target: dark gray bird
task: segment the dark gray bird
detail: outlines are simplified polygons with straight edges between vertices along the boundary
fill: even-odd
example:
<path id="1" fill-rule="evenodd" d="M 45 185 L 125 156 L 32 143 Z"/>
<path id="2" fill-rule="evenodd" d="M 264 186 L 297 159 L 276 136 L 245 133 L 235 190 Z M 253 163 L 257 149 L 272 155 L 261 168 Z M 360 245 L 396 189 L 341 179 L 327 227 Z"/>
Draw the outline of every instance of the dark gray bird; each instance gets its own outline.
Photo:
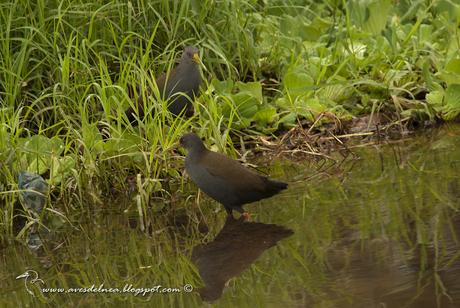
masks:
<path id="1" fill-rule="evenodd" d="M 194 112 L 192 102 L 197 94 L 201 83 L 201 76 L 199 70 L 199 62 L 200 64 L 199 52 L 197 48 L 193 46 L 187 46 L 183 52 L 179 64 L 168 74 L 164 73 L 157 78 L 155 82 L 163 100 L 167 101 L 169 111 L 177 116 L 182 113 L 187 117 L 191 117 Z M 137 102 L 138 118 L 144 118 L 144 103 L 141 95 Z M 135 115 L 137 111 L 130 106 L 125 112 L 128 119 L 131 123 L 135 123 L 136 121 Z"/>
<path id="2" fill-rule="evenodd" d="M 186 149 L 188 153 L 185 160 L 185 169 L 195 184 L 210 197 L 222 204 L 225 208 L 229 216 L 233 217 L 232 210 L 235 210 L 248 217 L 248 214 L 241 208 L 245 204 L 268 198 L 287 188 L 287 184 L 282 182 L 271 180 L 266 177 L 257 174 L 242 166 L 239 162 L 219 153 L 209 151 L 204 145 L 202 141 L 197 135 L 190 133 L 181 137 L 180 142 L 182 146 Z"/>

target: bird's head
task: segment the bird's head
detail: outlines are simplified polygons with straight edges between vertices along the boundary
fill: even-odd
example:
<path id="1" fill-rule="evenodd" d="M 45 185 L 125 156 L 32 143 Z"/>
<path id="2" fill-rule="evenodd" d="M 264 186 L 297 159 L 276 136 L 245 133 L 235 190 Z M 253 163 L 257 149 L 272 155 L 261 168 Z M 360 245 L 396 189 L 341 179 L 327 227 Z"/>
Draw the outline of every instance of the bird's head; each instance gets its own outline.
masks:
<path id="1" fill-rule="evenodd" d="M 200 62 L 199 51 L 197 47 L 193 46 L 186 46 L 184 50 L 182 55 L 181 62 L 191 63 L 195 62 L 193 63 L 199 64 Z"/>
<path id="2" fill-rule="evenodd" d="M 189 133 L 184 135 L 180 138 L 180 145 L 186 149 L 188 151 L 196 152 L 201 151 L 205 149 L 205 147 L 202 141 L 196 134 L 193 133 Z"/>

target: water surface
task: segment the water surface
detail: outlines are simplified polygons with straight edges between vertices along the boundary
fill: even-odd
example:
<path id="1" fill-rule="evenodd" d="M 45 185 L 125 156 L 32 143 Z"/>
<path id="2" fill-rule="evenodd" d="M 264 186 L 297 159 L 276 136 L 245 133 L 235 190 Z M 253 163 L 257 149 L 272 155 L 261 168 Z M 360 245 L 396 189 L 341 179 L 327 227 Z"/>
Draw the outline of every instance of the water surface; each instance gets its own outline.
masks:
<path id="1" fill-rule="evenodd" d="M 460 216 L 458 212 L 460 197 L 460 126 L 446 126 L 415 137 L 387 144 L 352 148 L 356 158 L 325 168 L 320 162 L 306 161 L 302 164 L 285 161 L 273 162 L 271 175 L 290 180 L 290 189 L 283 194 L 246 207 L 253 215 L 253 222 L 227 221 L 223 208 L 201 195 L 197 205 L 192 197 L 182 202 L 202 216 L 190 217 L 179 211 L 152 210 L 151 221 L 140 223 L 139 216 L 126 214 L 123 210 L 129 205 L 109 201 L 104 208 L 89 204 L 97 209 L 83 213 L 66 213 L 70 221 L 53 227 L 50 233 L 41 235 L 43 246 L 33 252 L 26 244 L 13 239 L 1 249 L 0 286 L 0 306 L 25 306 L 39 303 L 62 304 L 77 306 L 128 306 L 201 307 L 205 301 L 226 307 L 460 307 Z M 64 292 L 43 293 L 42 288 L 62 288 Z M 29 278 L 14 278 L 31 269 Z M 181 208 L 172 202 L 167 206 Z"/>

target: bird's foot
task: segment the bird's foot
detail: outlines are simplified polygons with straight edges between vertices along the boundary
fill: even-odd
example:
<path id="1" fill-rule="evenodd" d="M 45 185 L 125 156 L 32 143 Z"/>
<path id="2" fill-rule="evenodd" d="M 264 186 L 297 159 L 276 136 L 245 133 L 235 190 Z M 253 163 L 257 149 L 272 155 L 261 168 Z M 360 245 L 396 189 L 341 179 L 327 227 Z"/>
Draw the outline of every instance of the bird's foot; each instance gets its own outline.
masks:
<path id="1" fill-rule="evenodd" d="M 245 212 L 241 214 L 241 216 L 243 219 L 243 221 L 249 221 L 251 220 L 251 216 L 250 213 L 246 212 Z"/>

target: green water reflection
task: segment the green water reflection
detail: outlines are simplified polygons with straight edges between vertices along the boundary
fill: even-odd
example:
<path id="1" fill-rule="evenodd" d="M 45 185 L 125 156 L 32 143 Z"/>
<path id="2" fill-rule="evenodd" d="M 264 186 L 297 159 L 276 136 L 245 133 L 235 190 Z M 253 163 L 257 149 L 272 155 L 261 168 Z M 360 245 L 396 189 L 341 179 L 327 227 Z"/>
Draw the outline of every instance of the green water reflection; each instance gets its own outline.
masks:
<path id="1" fill-rule="evenodd" d="M 201 199 L 200 208 L 205 213 L 203 221 L 176 214 L 160 215 L 149 231 L 141 232 L 135 218 L 112 211 L 96 211 L 71 220 L 73 225 L 64 231 L 53 232 L 43 240 L 44 246 L 33 253 L 26 245 L 13 240 L 1 250 L 0 285 L 0 306 L 22 306 L 38 304 L 64 304 L 76 306 L 125 306 L 202 307 L 203 299 L 224 307 L 460 307 L 460 217 L 458 213 L 460 196 L 460 126 L 447 126 L 417 137 L 390 144 L 352 149 L 359 158 L 329 169 L 323 175 L 304 182 L 296 179 L 305 178 L 319 168 L 317 163 L 296 164 L 289 161 L 275 167 L 274 173 L 285 179 L 295 179 L 286 193 L 247 207 L 257 223 L 225 222 L 225 211 L 214 214 L 217 205 L 207 199 Z M 95 285 L 91 293 L 42 293 L 38 288 L 88 288 Z M 35 270 L 43 282 L 32 283 L 24 278 L 14 279 L 28 269 Z M 154 288 L 159 285 L 175 292 L 134 294 L 144 288 Z M 99 292 L 105 288 L 125 288 L 125 293 Z"/>

